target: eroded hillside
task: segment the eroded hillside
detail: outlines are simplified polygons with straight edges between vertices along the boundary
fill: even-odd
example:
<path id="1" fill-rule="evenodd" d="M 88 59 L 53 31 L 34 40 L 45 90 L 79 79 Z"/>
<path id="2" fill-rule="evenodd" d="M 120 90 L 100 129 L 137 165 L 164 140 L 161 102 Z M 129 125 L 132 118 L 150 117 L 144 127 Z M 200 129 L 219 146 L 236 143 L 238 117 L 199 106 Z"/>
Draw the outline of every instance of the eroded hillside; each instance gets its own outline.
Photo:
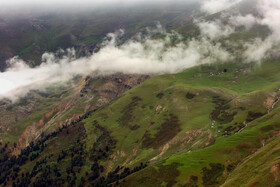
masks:
<path id="1" fill-rule="evenodd" d="M 21 150 L 28 146 L 30 142 L 35 141 L 41 137 L 42 135 L 51 133 L 64 126 L 68 126 L 88 112 L 101 107 L 118 97 L 131 88 L 149 78 L 149 76 L 143 75 L 130 75 L 116 74 L 116 75 L 94 78 L 88 76 L 83 78 L 79 78 L 74 85 L 69 88 L 62 88 L 62 90 L 57 90 L 52 94 L 47 94 L 34 92 L 33 95 L 20 99 L 17 103 L 12 103 L 5 100 L 1 106 L 1 127 L 2 141 L 7 142 L 17 142 L 12 148 L 12 154 L 19 155 Z"/>

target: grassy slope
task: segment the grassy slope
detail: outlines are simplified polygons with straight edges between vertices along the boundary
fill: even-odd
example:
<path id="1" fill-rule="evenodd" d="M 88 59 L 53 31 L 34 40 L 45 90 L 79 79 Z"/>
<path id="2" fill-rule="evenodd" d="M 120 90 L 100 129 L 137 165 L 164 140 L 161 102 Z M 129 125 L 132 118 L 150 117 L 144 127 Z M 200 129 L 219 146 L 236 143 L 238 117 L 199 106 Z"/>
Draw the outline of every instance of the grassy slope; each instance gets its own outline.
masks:
<path id="1" fill-rule="evenodd" d="M 260 186 L 268 186 L 266 185 L 272 186 L 280 182 L 279 177 L 279 163 L 280 155 L 279 157 L 280 149 L 279 145 L 280 137 L 278 136 L 272 138 L 267 142 L 265 146 L 261 148 L 256 152 L 245 159 L 239 166 L 236 170 L 233 171 L 227 181 L 223 186 L 248 186 L 254 184 Z M 279 130 L 279 126 L 278 127 Z"/>
<path id="2" fill-rule="evenodd" d="M 104 175 L 108 172 L 115 169 L 118 165 L 132 168 L 143 162 L 150 162 L 148 167 L 125 178 L 125 182 L 120 183 L 129 186 L 152 186 L 181 184 L 186 185 L 201 185 L 206 182 L 202 178 L 210 178 L 211 187 L 223 184 L 230 172 L 231 176 L 226 184 L 236 183 L 240 180 L 239 167 L 253 168 L 249 161 L 238 165 L 246 157 L 253 162 L 263 163 L 262 157 L 249 156 L 256 151 L 254 155 L 258 155 L 261 150 L 266 148 L 259 149 L 264 141 L 274 140 L 274 132 L 279 128 L 278 103 L 268 115 L 264 103 L 268 97 L 272 97 L 272 93 L 277 91 L 280 84 L 280 69 L 278 60 L 273 60 L 258 66 L 252 66 L 248 64 L 231 63 L 219 65 L 215 64 L 195 67 L 178 74 L 157 76 L 150 79 L 130 90 L 121 97 L 93 113 L 77 127 L 71 127 L 68 134 L 65 130 L 56 137 L 50 139 L 46 142 L 47 148 L 32 162 L 28 161 L 25 165 L 21 166 L 22 172 L 31 171 L 37 161 L 47 158 L 47 165 L 52 165 L 61 171 L 62 177 L 67 175 L 66 168 L 71 166 L 71 147 L 82 145 L 82 155 L 84 164 L 81 168 L 75 167 L 78 181 L 89 172 L 93 162 L 89 155 L 93 154 L 93 148 L 99 149 L 108 144 L 107 135 L 116 143 L 111 150 L 110 157 L 99 160 L 105 169 Z M 265 179 L 260 181 L 260 176 L 276 163 L 277 153 L 265 156 L 273 159 L 264 165 L 259 166 L 265 168 L 256 174 L 244 169 L 242 171 L 249 173 L 250 181 L 264 183 Z M 56 161 L 62 150 L 68 151 L 67 156 L 57 164 Z M 76 142 L 75 137 L 72 142 L 70 137 L 74 137 L 77 128 L 81 130 L 76 136 L 82 144 Z M 107 130 L 110 134 L 101 135 Z M 248 121 L 248 125 L 244 126 L 244 121 Z M 209 164 L 215 164 L 211 170 Z M 208 173 L 215 173 L 214 177 Z M 249 116 L 250 112 L 256 115 Z M 222 72 L 227 68 L 227 73 Z M 218 167 L 219 162 L 223 167 Z M 263 150 L 260 154 L 266 154 Z"/>
<path id="3" fill-rule="evenodd" d="M 93 121 L 97 120 L 100 124 L 110 130 L 112 136 L 117 142 L 117 153 L 113 154 L 114 162 L 108 160 L 106 164 L 115 167 L 119 165 L 133 166 L 140 162 L 145 162 L 157 156 L 162 152 L 164 145 L 170 144 L 170 148 L 155 160 L 164 160 L 168 158 L 164 163 L 158 164 L 157 168 L 166 170 L 166 166 L 178 166 L 179 173 L 175 181 L 185 185 L 189 175 L 199 176 L 198 184 L 202 184 L 202 168 L 207 166 L 211 163 L 222 163 L 225 167 L 231 164 L 235 167 L 243 158 L 249 155 L 261 145 L 260 135 L 266 138 L 271 134 L 272 129 L 265 133 L 259 130 L 273 122 L 265 120 L 260 126 L 254 119 L 242 132 L 232 135 L 242 128 L 237 126 L 249 119 L 249 112 L 266 114 L 266 109 L 263 103 L 272 93 L 278 89 L 280 76 L 279 71 L 278 60 L 274 60 L 257 67 L 232 63 L 220 65 L 207 65 L 193 68 L 178 74 L 155 77 L 149 80 L 128 92 L 122 97 L 96 113 L 86 120 L 86 130 L 88 135 L 87 148 L 91 149 L 94 133 Z M 237 112 L 231 121 L 222 120 L 214 122 L 214 128 L 211 128 L 211 114 L 217 104 L 212 100 L 216 95 L 229 101 L 229 106 L 224 112 L 231 114 Z M 214 144 L 205 148 L 203 146 L 209 139 L 199 139 L 187 144 L 181 145 L 184 141 L 184 133 L 199 129 L 203 130 L 205 137 L 210 130 L 210 136 L 218 137 Z M 156 172 L 150 167 L 128 177 L 128 184 L 139 185 L 142 180 L 144 185 L 151 185 L 145 177 L 152 176 L 150 172 Z M 178 118 L 179 131 L 175 123 L 173 128 L 165 129 L 162 124 L 168 119 L 170 114 L 175 114 Z M 221 184 L 228 174 L 226 170 L 217 180 L 217 184 Z M 191 99 L 185 98 L 188 92 L 195 93 L 195 97 Z M 228 130 L 230 136 L 224 136 L 228 126 L 233 126 L 235 130 Z M 155 185 L 165 180 L 164 176 L 156 181 L 150 180 Z M 276 113 L 278 109 L 274 109 L 269 115 Z M 225 67 L 229 72 L 222 73 Z M 174 135 L 172 130 L 178 131 Z M 135 130 L 133 126 L 139 126 Z M 216 75 L 210 76 L 211 72 Z M 175 167 L 170 167 L 171 171 Z M 159 134 L 163 133 L 164 137 Z"/>

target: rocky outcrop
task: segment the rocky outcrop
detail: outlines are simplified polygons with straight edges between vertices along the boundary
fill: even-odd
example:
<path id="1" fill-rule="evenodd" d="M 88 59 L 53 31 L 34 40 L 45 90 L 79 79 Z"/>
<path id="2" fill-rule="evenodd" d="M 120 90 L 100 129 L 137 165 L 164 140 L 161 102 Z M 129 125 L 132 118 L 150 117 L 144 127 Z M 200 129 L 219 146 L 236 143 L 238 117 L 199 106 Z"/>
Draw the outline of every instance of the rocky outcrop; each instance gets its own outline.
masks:
<path id="1" fill-rule="evenodd" d="M 39 121 L 35 122 L 30 125 L 23 131 L 18 140 L 16 144 L 17 144 L 17 146 L 13 148 L 12 154 L 15 155 L 21 154 L 20 153 L 20 151 L 26 147 L 33 141 L 37 139 L 42 133 L 45 130 L 51 125 L 52 120 L 56 119 L 57 116 L 67 110 L 70 109 L 73 101 L 73 98 L 70 98 L 65 101 L 50 111 L 44 114 Z"/>

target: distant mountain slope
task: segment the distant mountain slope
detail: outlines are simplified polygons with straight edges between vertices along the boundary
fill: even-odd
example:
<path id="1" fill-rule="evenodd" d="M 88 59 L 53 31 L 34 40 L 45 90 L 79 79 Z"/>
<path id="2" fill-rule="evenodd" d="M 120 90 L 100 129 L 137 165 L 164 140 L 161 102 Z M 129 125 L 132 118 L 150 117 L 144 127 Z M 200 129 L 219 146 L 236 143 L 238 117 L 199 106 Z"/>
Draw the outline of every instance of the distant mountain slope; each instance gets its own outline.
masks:
<path id="1" fill-rule="evenodd" d="M 126 8 L 120 9 L 87 11 L 81 14 L 73 13 L 75 14 L 67 13 L 46 14 L 39 16 L 37 15 L 33 17 L 29 15 L 19 18 L 3 17 L 4 22 L 0 22 L 0 39 L 1 43 L 0 50 L 0 71 L 3 71 L 6 67 L 5 61 L 15 56 L 18 56 L 29 62 L 34 66 L 41 63 L 41 55 L 45 52 L 54 52 L 60 48 L 64 49 L 74 47 L 77 51 L 79 56 L 89 55 L 98 48 L 106 34 L 112 32 L 121 28 L 126 30 L 127 37 L 129 38 L 143 29 L 149 26 L 154 26 L 157 21 L 161 22 L 168 30 L 176 28 L 183 23 L 186 23 L 185 19 L 190 20 L 194 10 L 198 8 L 197 4 L 191 6 L 171 7 L 166 7 L 148 8 L 142 7 L 132 11 Z"/>

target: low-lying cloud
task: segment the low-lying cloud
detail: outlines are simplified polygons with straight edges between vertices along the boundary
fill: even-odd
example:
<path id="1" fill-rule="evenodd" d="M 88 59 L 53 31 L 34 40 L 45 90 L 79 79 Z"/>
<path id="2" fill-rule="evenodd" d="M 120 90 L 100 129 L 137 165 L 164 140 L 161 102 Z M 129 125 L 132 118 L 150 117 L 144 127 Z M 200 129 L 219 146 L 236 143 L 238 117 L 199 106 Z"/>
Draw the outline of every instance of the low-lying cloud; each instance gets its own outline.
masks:
<path id="1" fill-rule="evenodd" d="M 117 46 L 118 37 L 122 36 L 123 31 L 116 33 L 110 33 L 107 37 L 111 39 L 106 41 L 100 51 L 89 57 L 74 59 L 75 55 L 75 51 L 69 49 L 67 54 L 61 58 L 57 58 L 54 53 L 47 53 L 43 54 L 42 58 L 44 62 L 39 66 L 34 68 L 30 68 L 27 63 L 15 57 L 10 60 L 10 66 L 7 71 L 0 74 L 0 84 L 2 88 L 0 92 L 0 98 L 7 98 L 14 100 L 33 89 L 43 89 L 54 84 L 64 84 L 72 79 L 75 75 L 86 75 L 90 74 L 94 76 L 103 75 L 108 75 L 121 72 L 132 74 L 156 74 L 175 73 L 198 64 L 220 61 L 224 62 L 231 58 L 229 53 L 221 47 L 219 43 L 214 44 L 208 39 L 204 37 L 198 40 L 193 39 L 186 43 L 178 42 L 175 46 L 172 42 L 173 38 L 181 38 L 177 33 L 169 34 L 163 39 L 153 40 L 148 38 L 143 41 L 139 41 L 131 40 L 120 46 Z"/>
<path id="2" fill-rule="evenodd" d="M 244 16 L 243 16 L 239 14 L 240 15 L 230 17 L 229 22 L 230 20 L 230 23 L 234 26 L 244 26 L 248 32 L 255 24 L 259 23 L 259 22 L 258 18 L 254 17 L 252 14 L 248 14 Z"/>
<path id="3" fill-rule="evenodd" d="M 234 28 L 228 25 L 225 25 L 220 22 L 222 21 L 217 20 L 216 21 L 212 21 L 204 22 L 204 21 L 197 23 L 198 26 L 202 35 L 209 37 L 212 40 L 218 39 L 222 37 L 228 36 L 234 32 Z"/>
<path id="4" fill-rule="evenodd" d="M 216 62 L 225 62 L 235 60 L 235 51 L 228 52 L 227 47 L 223 46 L 219 41 L 226 38 L 236 31 L 236 27 L 243 26 L 248 31 L 256 24 L 266 25 L 271 30 L 271 34 L 267 37 L 263 39 L 259 38 L 255 38 L 251 41 L 244 41 L 243 45 L 246 49 L 240 54 L 243 58 L 244 62 L 259 62 L 267 56 L 270 50 L 279 47 L 280 43 L 279 15 L 280 11 L 280 4 L 272 0 L 259 0 L 257 5 L 260 17 L 256 17 L 251 14 L 245 15 L 229 15 L 227 24 L 222 21 L 223 18 L 212 21 L 206 21 L 200 20 L 195 23 L 200 30 L 200 36 L 184 41 L 182 36 L 175 32 L 167 33 L 159 23 L 155 29 L 147 29 L 147 33 L 154 34 L 158 33 L 166 36 L 155 40 L 148 36 L 137 35 L 120 46 L 118 41 L 125 33 L 124 29 L 113 33 L 108 34 L 99 52 L 95 53 L 88 57 L 76 58 L 75 49 L 69 49 L 63 52 L 64 56 L 48 53 L 43 54 L 42 59 L 43 63 L 39 66 L 34 68 L 29 67 L 26 62 L 16 57 L 9 60 L 9 67 L 6 72 L 0 73 L 0 99 L 7 98 L 15 101 L 27 93 L 32 90 L 43 90 L 50 86 L 57 85 L 63 85 L 70 81 L 77 75 L 90 75 L 95 76 L 108 75 L 116 73 L 139 74 L 157 74 L 176 73 L 188 68 L 201 64 Z M 227 45 L 235 46 L 234 40 Z M 228 6 L 232 4 L 231 1 Z"/>
<path id="5" fill-rule="evenodd" d="M 206 0 L 202 2 L 201 9 L 202 11 L 207 13 L 212 14 L 222 11 L 231 7 L 241 2 L 243 0 Z"/>
<path id="6" fill-rule="evenodd" d="M 259 12 L 259 14 L 263 17 L 259 18 L 255 18 L 256 22 L 262 25 L 268 26 L 271 32 L 269 36 L 264 39 L 258 38 L 254 40 L 251 44 L 247 44 L 247 51 L 244 53 L 247 58 L 248 61 L 260 61 L 267 56 L 269 51 L 274 48 L 279 50 L 280 42 L 280 26 L 279 28 L 280 22 L 280 1 L 270 0 L 258 0 L 257 8 Z"/>
<path id="7" fill-rule="evenodd" d="M 221 14 L 221 19 L 216 19 L 215 21 L 202 21 L 197 25 L 200 29 L 202 34 L 212 39 L 217 39 L 228 36 L 234 32 L 236 28 L 242 26 L 249 32 L 255 25 L 261 25 L 266 26 L 271 30 L 271 34 L 265 38 L 254 38 L 253 40 L 244 42 L 243 45 L 245 47 L 245 51 L 243 54 L 244 61 L 249 62 L 260 62 L 267 57 L 270 56 L 269 53 L 272 49 L 279 49 L 280 41 L 280 18 L 280 1 L 270 0 L 255 0 L 256 4 L 257 12 L 258 10 L 257 16 L 250 13 L 246 15 L 241 15 L 240 13 L 236 15 L 227 15 Z M 238 3 L 246 0 L 207 0 L 202 2 L 201 6 L 201 10 L 208 13 L 215 13 L 223 10 L 228 9 Z M 222 19 L 227 19 L 228 23 L 227 25 L 223 24 Z M 235 14 L 235 11 L 232 12 Z"/>

